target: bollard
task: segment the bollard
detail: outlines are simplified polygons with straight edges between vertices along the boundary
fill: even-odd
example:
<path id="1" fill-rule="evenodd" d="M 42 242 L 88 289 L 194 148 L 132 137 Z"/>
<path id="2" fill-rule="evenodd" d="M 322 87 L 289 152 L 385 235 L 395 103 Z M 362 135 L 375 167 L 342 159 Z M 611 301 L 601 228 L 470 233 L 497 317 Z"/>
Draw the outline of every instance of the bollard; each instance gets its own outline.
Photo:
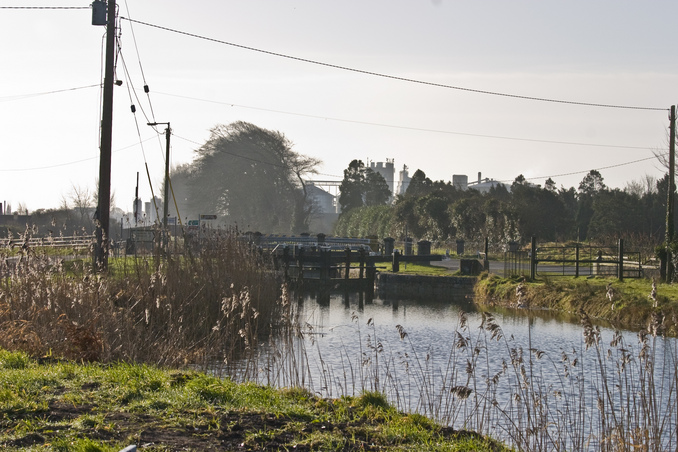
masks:
<path id="1" fill-rule="evenodd" d="M 384 255 L 386 256 L 390 256 L 393 254 L 395 238 L 388 237 L 383 239 L 384 247 Z"/>

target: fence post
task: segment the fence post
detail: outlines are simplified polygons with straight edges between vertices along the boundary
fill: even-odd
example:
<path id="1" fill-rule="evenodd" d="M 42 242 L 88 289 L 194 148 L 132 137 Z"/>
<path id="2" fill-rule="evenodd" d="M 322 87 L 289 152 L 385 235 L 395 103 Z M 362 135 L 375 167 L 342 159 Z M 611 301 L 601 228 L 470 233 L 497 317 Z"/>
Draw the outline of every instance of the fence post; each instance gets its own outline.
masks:
<path id="1" fill-rule="evenodd" d="M 297 255 L 298 275 L 298 280 L 303 281 L 304 275 L 303 269 L 304 263 L 304 248 L 300 247 Z"/>
<path id="2" fill-rule="evenodd" d="M 575 278 L 579 278 L 579 268 L 580 254 L 579 243 L 577 242 L 575 246 Z"/>
<path id="3" fill-rule="evenodd" d="M 484 245 L 484 253 L 483 270 L 487 272 L 491 271 L 490 270 L 489 259 L 489 238 L 485 236 Z"/>
<path id="4" fill-rule="evenodd" d="M 620 238 L 618 242 L 618 277 L 619 281 L 623 281 L 624 277 L 623 257 L 624 253 L 623 244 L 623 239 Z"/>
<path id="5" fill-rule="evenodd" d="M 536 267 L 537 263 L 536 256 L 536 237 L 532 235 L 531 239 L 531 243 L 530 264 L 530 279 L 532 280 L 536 279 Z"/>
<path id="6" fill-rule="evenodd" d="M 359 279 L 363 280 L 366 260 L 365 261 L 366 252 L 364 248 L 360 248 L 359 253 Z"/>
<path id="7" fill-rule="evenodd" d="M 394 250 L 392 258 L 392 271 L 395 273 L 399 272 L 399 260 L 400 254 L 398 250 Z"/>

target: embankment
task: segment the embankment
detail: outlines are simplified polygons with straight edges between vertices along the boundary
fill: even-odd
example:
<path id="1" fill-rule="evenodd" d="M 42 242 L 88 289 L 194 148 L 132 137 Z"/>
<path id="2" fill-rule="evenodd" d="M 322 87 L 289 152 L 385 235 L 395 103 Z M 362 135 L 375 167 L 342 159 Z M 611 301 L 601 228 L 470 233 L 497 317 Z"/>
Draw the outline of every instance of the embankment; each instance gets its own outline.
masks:
<path id="1" fill-rule="evenodd" d="M 399 298 L 418 299 L 425 298 L 446 299 L 469 295 L 473 294 L 477 278 L 473 277 L 441 276 L 413 275 L 381 272 L 376 275 L 375 286 L 376 295 L 382 298 Z"/>
<path id="2" fill-rule="evenodd" d="M 652 282 L 646 279 L 621 281 L 609 278 L 570 278 L 559 280 L 541 280 L 533 282 L 526 282 L 519 279 L 510 279 L 484 274 L 478 280 L 474 288 L 474 301 L 480 306 L 523 307 L 529 309 L 547 309 L 576 314 L 582 311 L 587 313 L 590 317 L 605 320 L 617 328 L 640 330 L 652 325 L 660 332 L 674 336 L 678 334 L 678 304 L 676 294 L 677 288 L 672 285 L 658 284 L 652 296 Z"/>

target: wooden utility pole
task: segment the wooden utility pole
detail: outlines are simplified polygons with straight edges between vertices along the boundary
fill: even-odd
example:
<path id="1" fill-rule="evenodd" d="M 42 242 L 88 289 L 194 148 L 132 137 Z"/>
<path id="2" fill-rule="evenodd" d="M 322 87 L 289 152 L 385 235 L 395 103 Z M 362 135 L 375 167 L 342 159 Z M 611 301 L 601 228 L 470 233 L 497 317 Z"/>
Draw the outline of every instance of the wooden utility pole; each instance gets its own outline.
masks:
<path id="1" fill-rule="evenodd" d="M 666 228 L 665 239 L 666 263 L 666 283 L 672 282 L 674 270 L 671 251 L 671 245 L 674 239 L 674 195 L 676 187 L 675 182 L 675 149 L 676 127 L 676 106 L 671 106 L 670 112 L 669 163 L 669 175 L 667 201 Z"/>
<path id="2" fill-rule="evenodd" d="M 170 158 L 170 145 L 171 131 L 170 124 L 168 121 L 167 126 L 165 131 L 166 137 L 166 147 L 165 170 L 164 192 L 163 215 L 163 225 L 165 230 L 164 233 L 168 235 L 168 219 L 169 211 L 168 213 L 169 191 L 169 180 Z"/>
<path id="3" fill-rule="evenodd" d="M 112 136 L 113 96 L 115 60 L 116 6 L 115 0 L 108 0 L 107 6 L 106 41 L 106 52 L 103 95 L 100 153 L 99 187 L 98 202 L 96 213 L 96 243 L 94 253 L 94 263 L 95 271 L 105 271 L 108 265 L 110 207 L 111 160 Z"/>
<path id="4" fill-rule="evenodd" d="M 168 222 L 169 182 L 170 156 L 170 145 L 171 133 L 170 122 L 163 123 L 154 122 L 146 124 L 153 127 L 160 125 L 166 125 L 165 133 L 166 141 L 165 172 L 164 189 L 163 218 L 162 222 L 164 231 L 163 233 L 167 233 L 168 227 Z"/>

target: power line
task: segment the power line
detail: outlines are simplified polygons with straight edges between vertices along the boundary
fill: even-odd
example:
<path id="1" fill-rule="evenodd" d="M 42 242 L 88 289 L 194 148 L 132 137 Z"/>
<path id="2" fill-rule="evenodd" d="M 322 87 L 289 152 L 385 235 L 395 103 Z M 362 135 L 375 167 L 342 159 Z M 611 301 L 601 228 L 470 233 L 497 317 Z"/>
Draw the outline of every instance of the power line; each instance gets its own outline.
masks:
<path id="1" fill-rule="evenodd" d="M 543 176 L 526 178 L 525 180 L 533 180 L 544 179 L 562 177 L 580 174 L 586 174 L 592 171 L 599 171 L 633 164 L 658 158 L 655 156 L 622 163 L 621 163 L 589 170 L 579 171 L 548 176 Z M 501 180 L 496 182 L 509 183 L 514 182 L 507 180 Z"/>
<path id="2" fill-rule="evenodd" d="M 355 124 L 414 131 L 455 135 L 483 138 L 551 144 L 621 149 L 646 150 L 650 147 L 609 144 L 591 143 L 541 139 L 472 133 L 437 129 L 424 128 L 355 120 L 294 112 L 237 104 L 230 102 L 199 98 L 157 91 L 153 91 L 160 95 L 240 108 L 294 116 Z M 97 84 L 45 92 L 0 97 L 0 102 L 6 102 L 47 95 L 102 86 Z M 134 96 L 142 109 L 140 100 L 134 88 Z M 122 59 L 129 82 L 129 75 L 123 57 Z"/>
<path id="3" fill-rule="evenodd" d="M 420 80 L 386 74 L 308 59 L 243 45 L 208 37 L 171 28 L 127 18 L 121 16 L 121 19 L 158 29 L 186 36 L 256 52 L 287 59 L 336 69 L 378 77 L 411 83 L 481 94 L 525 100 L 592 107 L 620 109 L 655 111 L 668 111 L 668 108 L 657 107 L 635 106 L 595 103 L 529 96 L 463 87 Z"/>
<path id="4" fill-rule="evenodd" d="M 619 167 L 633 164 L 649 160 L 655 159 L 657 156 L 650 157 L 621 163 L 594 169 L 599 171 Z M 554 178 L 588 173 L 591 170 L 582 170 L 584 171 L 579 171 L 548 176 L 543 176 L 527 178 L 525 180 L 532 180 Z M 247 160 L 259 163 L 266 164 L 283 168 L 285 166 L 277 164 L 276 163 L 266 162 L 256 159 L 231 152 L 223 151 L 224 153 Z M 177 138 L 201 146 L 202 144 L 192 140 L 173 134 Z M 331 177 L 342 178 L 343 176 L 321 173 L 315 173 L 321 176 L 326 176 Z M 507 180 L 500 180 L 496 182 L 506 183 L 510 183 L 513 181 Z M 320 182 L 318 181 L 308 180 L 311 182 Z"/>
<path id="5" fill-rule="evenodd" d="M 218 101 L 173 94 L 162 92 L 155 92 L 158 94 L 173 97 L 241 108 L 287 115 L 341 122 L 348 123 L 381 127 L 405 130 L 466 136 L 482 138 L 501 139 L 506 140 L 565 145 L 597 147 L 608 148 L 646 150 L 649 147 L 637 146 L 589 143 L 527 138 L 471 133 L 405 126 L 347 119 L 322 116 L 280 110 L 249 106 L 222 101 Z"/>
<path id="6" fill-rule="evenodd" d="M 79 90 L 97 87 L 101 84 L 93 84 L 95 85 L 90 85 L 78 87 L 62 89 L 58 90 L 44 92 L 24 94 L 8 96 L 4 96 L 0 97 L 0 102 L 5 102 L 23 99 L 28 98 L 41 96 L 59 93 Z"/>
<path id="7" fill-rule="evenodd" d="M 22 9 L 27 10 L 66 10 L 91 9 L 90 6 L 83 7 L 69 6 L 0 6 L 0 9 L 14 9 L 18 10 Z"/>
<path id="8" fill-rule="evenodd" d="M 90 157 L 73 161 L 38 167 L 22 168 L 0 168 L 0 172 L 22 172 L 42 170 L 50 169 L 72 165 L 92 160 L 97 160 L 101 157 L 98 155 Z M 113 151 L 115 153 L 132 148 L 142 143 L 150 140 L 156 137 L 152 137 L 146 139 L 141 142 L 126 146 Z"/>

